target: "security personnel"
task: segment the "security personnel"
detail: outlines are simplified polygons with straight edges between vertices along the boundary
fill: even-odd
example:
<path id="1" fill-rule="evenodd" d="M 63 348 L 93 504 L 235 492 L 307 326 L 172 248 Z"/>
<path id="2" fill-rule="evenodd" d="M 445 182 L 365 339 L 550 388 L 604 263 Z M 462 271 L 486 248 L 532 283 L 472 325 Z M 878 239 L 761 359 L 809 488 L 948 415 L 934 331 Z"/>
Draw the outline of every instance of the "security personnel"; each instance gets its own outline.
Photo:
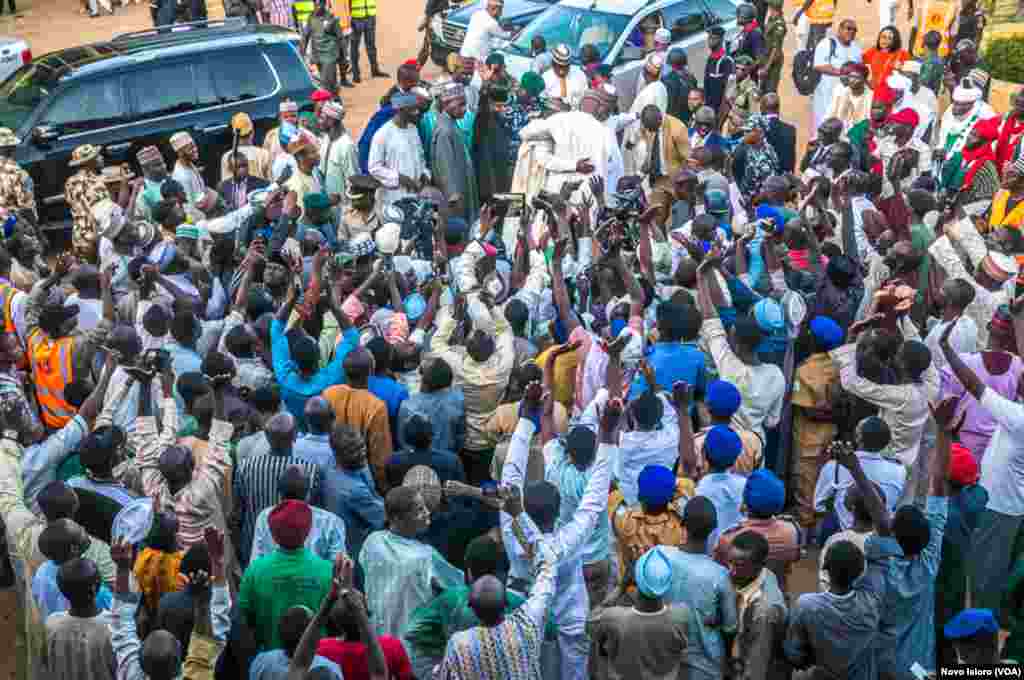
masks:
<path id="1" fill-rule="evenodd" d="M 77 256 L 91 263 L 96 263 L 98 256 L 97 249 L 99 240 L 98 227 L 92 213 L 92 207 L 104 199 L 111 199 L 110 194 L 101 172 L 103 165 L 102 148 L 88 144 L 75 148 L 68 166 L 79 170 L 66 181 L 64 194 L 73 218 L 72 233 L 72 249 Z"/>
<path id="2" fill-rule="evenodd" d="M 13 260 L 6 250 L 0 248 L 0 315 L 2 315 L 3 332 L 18 338 L 18 344 L 21 349 L 21 358 L 16 366 L 23 369 L 27 367 L 27 360 L 24 352 L 26 331 L 25 320 L 25 312 L 28 294 L 16 288 L 11 281 L 11 269 Z"/>
<path id="3" fill-rule="evenodd" d="M 338 18 L 327 10 L 327 0 L 316 0 L 316 9 L 307 19 L 303 32 L 303 54 L 309 54 L 310 62 L 318 65 L 321 85 L 332 97 L 337 95 L 338 87 L 338 58 L 342 48 L 342 30 Z M 296 9 L 300 3 L 296 2 Z"/>
<path id="4" fill-rule="evenodd" d="M 361 83 L 359 49 L 360 41 L 365 35 L 367 56 L 371 69 L 371 76 L 375 78 L 385 78 L 390 77 L 379 68 L 376 46 L 376 19 L 377 11 L 376 0 L 352 0 L 350 5 L 352 24 L 351 49 L 351 66 L 354 83 Z"/>
<path id="5" fill-rule="evenodd" d="M 778 91 L 784 62 L 783 43 L 788 30 L 786 21 L 782 13 L 783 5 L 783 0 L 767 0 L 767 16 L 764 28 L 764 35 L 766 47 L 758 72 L 758 76 L 761 94 Z"/>
<path id="6" fill-rule="evenodd" d="M 0 206 L 12 212 L 17 211 L 18 218 L 29 221 L 34 225 L 37 221 L 37 213 L 32 181 L 28 174 L 14 160 L 15 151 L 20 142 L 19 138 L 14 135 L 13 131 L 7 128 L 0 128 Z"/>
<path id="7" fill-rule="evenodd" d="M 308 18 L 316 11 L 316 4 L 315 0 L 295 0 L 292 4 L 292 12 L 294 24 L 300 32 L 306 29 Z M 306 55 L 306 50 L 303 48 L 303 54 Z"/>

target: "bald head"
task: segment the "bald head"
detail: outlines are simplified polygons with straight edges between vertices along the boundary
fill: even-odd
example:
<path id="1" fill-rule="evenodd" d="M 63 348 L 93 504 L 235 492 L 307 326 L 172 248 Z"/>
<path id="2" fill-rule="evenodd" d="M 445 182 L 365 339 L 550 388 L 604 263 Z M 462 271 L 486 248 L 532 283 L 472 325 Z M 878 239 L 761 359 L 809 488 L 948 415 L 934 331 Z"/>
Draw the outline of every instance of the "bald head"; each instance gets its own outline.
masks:
<path id="1" fill-rule="evenodd" d="M 369 351 L 362 347 L 358 347 L 348 353 L 343 361 L 343 366 L 347 379 L 352 386 L 363 387 L 367 384 L 368 377 L 372 374 L 374 363 L 373 356 Z"/>
<path id="2" fill-rule="evenodd" d="M 777 93 L 769 93 L 762 96 L 760 104 L 762 113 L 769 114 L 778 114 L 780 110 L 780 99 Z"/>
<path id="3" fill-rule="evenodd" d="M 469 605 L 484 626 L 492 627 L 498 625 L 502 621 L 505 604 L 505 587 L 499 579 L 489 574 L 481 577 L 474 582 L 472 586 L 469 601 Z"/>
<path id="4" fill-rule="evenodd" d="M 279 451 L 289 451 L 294 441 L 296 430 L 296 422 L 294 417 L 288 413 L 278 413 L 269 419 L 265 427 L 266 436 L 270 445 L 272 450 Z"/>
<path id="5" fill-rule="evenodd" d="M 321 434 L 329 432 L 334 419 L 334 414 L 329 402 L 321 396 L 316 396 L 309 399 L 306 403 L 304 409 L 304 417 L 309 428 L 313 434 Z"/>
<path id="6" fill-rule="evenodd" d="M 179 489 L 191 480 L 193 465 L 193 460 L 191 450 L 182 446 L 170 446 L 162 452 L 159 459 L 159 469 L 173 490 Z"/>
<path id="7" fill-rule="evenodd" d="M 296 500 L 305 501 L 308 493 L 308 477 L 305 470 L 300 465 L 289 465 L 282 473 L 279 479 L 279 490 L 284 500 Z"/>
<path id="8" fill-rule="evenodd" d="M 143 643 L 140 664 L 143 671 L 150 680 L 171 680 L 176 677 L 181 659 L 180 644 L 173 634 L 164 630 L 158 630 L 149 634 Z"/>

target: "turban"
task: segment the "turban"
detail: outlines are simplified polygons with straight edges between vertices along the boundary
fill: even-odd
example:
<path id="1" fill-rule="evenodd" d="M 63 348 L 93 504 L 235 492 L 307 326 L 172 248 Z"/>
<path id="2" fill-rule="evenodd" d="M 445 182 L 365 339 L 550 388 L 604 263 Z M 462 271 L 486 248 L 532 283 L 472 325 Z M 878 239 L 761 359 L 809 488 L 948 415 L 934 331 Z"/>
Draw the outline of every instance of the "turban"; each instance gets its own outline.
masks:
<path id="1" fill-rule="evenodd" d="M 298 113 L 298 105 L 296 102 L 289 100 L 283 100 L 279 105 L 279 113 Z"/>
<path id="2" fill-rule="evenodd" d="M 645 67 L 648 72 L 660 74 L 661 70 L 664 65 L 664 57 L 657 53 L 651 53 L 647 58 L 645 62 Z"/>
<path id="3" fill-rule="evenodd" d="M 842 345 L 845 336 L 845 332 L 841 326 L 832 319 L 826 316 L 818 316 L 810 321 L 810 330 L 813 336 L 821 348 L 826 351 L 830 351 Z"/>
<path id="4" fill-rule="evenodd" d="M 972 452 L 962 444 L 954 443 L 951 447 L 948 477 L 951 482 L 960 486 L 968 486 L 976 483 L 979 478 L 979 465 Z"/>
<path id="5" fill-rule="evenodd" d="M 671 40 L 671 32 L 667 29 L 663 27 L 656 30 L 654 36 L 654 40 L 659 43 L 668 44 Z"/>
<path id="6" fill-rule="evenodd" d="M 785 327 L 785 322 L 784 313 L 780 304 L 772 298 L 763 298 L 754 305 L 754 317 L 759 327 L 766 333 L 772 334 L 781 332 Z"/>
<path id="7" fill-rule="evenodd" d="M 529 71 L 522 76 L 521 83 L 521 88 L 525 91 L 532 97 L 537 97 L 544 91 L 545 86 L 543 78 L 539 74 Z"/>
<path id="8" fill-rule="evenodd" d="M 873 102 L 887 105 L 891 105 L 895 102 L 896 92 L 887 85 L 883 83 L 873 92 Z"/>
<path id="9" fill-rule="evenodd" d="M 887 121 L 892 124 L 900 124 L 915 127 L 918 125 L 920 120 L 918 115 L 912 108 L 904 108 L 889 115 Z"/>
<path id="10" fill-rule="evenodd" d="M 742 399 L 739 390 L 731 383 L 724 380 L 715 380 L 708 384 L 705 399 L 705 403 L 712 416 L 723 418 L 732 416 L 739 409 Z"/>
<path id="11" fill-rule="evenodd" d="M 191 136 L 188 132 L 181 131 L 173 134 L 170 138 L 170 144 L 173 150 L 177 152 L 185 148 L 194 142 Z"/>
<path id="12" fill-rule="evenodd" d="M 667 505 L 675 495 L 676 479 L 674 473 L 666 466 L 651 464 L 645 466 L 638 475 L 638 498 L 642 504 L 652 507 L 661 507 Z"/>
<path id="13" fill-rule="evenodd" d="M 441 100 L 444 102 L 449 102 L 465 96 L 465 88 L 460 83 L 454 82 L 450 82 L 443 86 L 440 95 Z"/>
<path id="14" fill-rule="evenodd" d="M 757 469 L 749 476 L 745 485 L 743 495 L 743 502 L 751 513 L 762 517 L 777 514 L 783 510 L 785 502 L 785 487 L 781 480 L 772 472 L 766 469 Z"/>
<path id="15" fill-rule="evenodd" d="M 312 512 L 310 507 L 307 503 L 297 500 L 284 500 L 271 510 L 268 519 L 269 528 L 273 539 L 283 549 L 290 550 L 302 547 L 310 531 L 312 523 Z"/>
<path id="16" fill-rule="evenodd" d="M 971 608 L 962 611 L 945 624 L 943 632 L 947 639 L 961 639 L 970 638 L 980 634 L 997 635 L 1000 628 L 993 612 L 989 609 Z"/>
<path id="17" fill-rule="evenodd" d="M 325 116 L 335 120 L 341 120 L 344 113 L 344 106 L 339 102 L 334 102 L 328 101 L 322 108 L 322 112 Z"/>
<path id="18" fill-rule="evenodd" d="M 733 465 L 742 451 L 742 442 L 738 434 L 726 425 L 716 425 L 709 430 L 704 442 L 704 453 L 706 458 L 714 468 L 727 468 Z"/>
<path id="19" fill-rule="evenodd" d="M 973 103 L 978 101 L 982 96 L 980 89 L 973 87 L 966 87 L 961 84 L 956 87 L 952 95 L 952 101 L 959 103 Z"/>
<path id="20" fill-rule="evenodd" d="M 999 138 L 1000 128 L 1002 119 L 997 116 L 977 122 L 974 126 L 973 131 L 985 141 L 993 141 Z"/>
<path id="21" fill-rule="evenodd" d="M 659 598 L 669 591 L 672 583 L 672 565 L 661 546 L 655 546 L 643 554 L 637 561 L 635 565 L 635 579 L 639 592 L 650 598 Z"/>

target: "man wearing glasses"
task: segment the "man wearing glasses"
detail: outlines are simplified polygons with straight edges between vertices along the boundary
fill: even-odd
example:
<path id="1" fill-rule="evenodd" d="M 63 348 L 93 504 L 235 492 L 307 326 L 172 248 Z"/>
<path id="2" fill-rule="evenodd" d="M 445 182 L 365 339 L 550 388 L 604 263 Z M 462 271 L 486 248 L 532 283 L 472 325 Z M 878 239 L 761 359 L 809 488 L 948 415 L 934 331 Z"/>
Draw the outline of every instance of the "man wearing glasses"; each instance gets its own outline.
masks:
<path id="1" fill-rule="evenodd" d="M 813 65 L 815 70 L 822 75 L 814 92 L 812 109 L 814 130 L 818 128 L 826 117 L 829 110 L 834 89 L 840 82 L 844 65 L 850 62 L 862 63 L 862 48 L 856 40 L 857 26 L 853 20 L 845 19 L 840 24 L 837 36 L 829 35 L 818 43 L 815 49 Z"/>

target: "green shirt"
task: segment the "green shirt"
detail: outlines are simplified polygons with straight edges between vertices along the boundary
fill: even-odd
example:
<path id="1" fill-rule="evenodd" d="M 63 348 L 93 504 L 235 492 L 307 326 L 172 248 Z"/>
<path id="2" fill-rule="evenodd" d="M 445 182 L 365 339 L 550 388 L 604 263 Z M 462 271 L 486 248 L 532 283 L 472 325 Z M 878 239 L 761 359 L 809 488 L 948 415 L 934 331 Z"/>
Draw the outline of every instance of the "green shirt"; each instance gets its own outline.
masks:
<path id="1" fill-rule="evenodd" d="M 776 56 L 776 61 L 771 64 L 765 62 L 764 65 L 773 67 L 776 63 L 780 68 L 782 66 L 783 56 L 782 50 L 785 37 L 788 30 L 785 19 L 781 16 L 778 16 L 767 19 L 764 32 L 766 47 L 763 59 L 767 60 L 773 50 L 780 50 Z"/>
<path id="2" fill-rule="evenodd" d="M 479 620 L 469 605 L 470 586 L 465 585 L 449 588 L 428 603 L 415 611 L 404 635 L 404 641 L 416 648 L 418 652 L 432 656 L 443 656 L 448 641 L 454 633 L 469 629 L 480 625 Z M 515 592 L 507 592 L 505 614 L 511 614 L 526 600 Z"/>
<path id="3" fill-rule="evenodd" d="M 260 650 L 264 651 L 282 647 L 278 629 L 279 621 L 286 610 L 297 605 L 304 605 L 314 612 L 318 611 L 331 586 L 333 567 L 332 563 L 315 555 L 306 548 L 293 551 L 277 550 L 250 563 L 243 576 L 239 597 L 240 610 L 253 631 Z"/>

